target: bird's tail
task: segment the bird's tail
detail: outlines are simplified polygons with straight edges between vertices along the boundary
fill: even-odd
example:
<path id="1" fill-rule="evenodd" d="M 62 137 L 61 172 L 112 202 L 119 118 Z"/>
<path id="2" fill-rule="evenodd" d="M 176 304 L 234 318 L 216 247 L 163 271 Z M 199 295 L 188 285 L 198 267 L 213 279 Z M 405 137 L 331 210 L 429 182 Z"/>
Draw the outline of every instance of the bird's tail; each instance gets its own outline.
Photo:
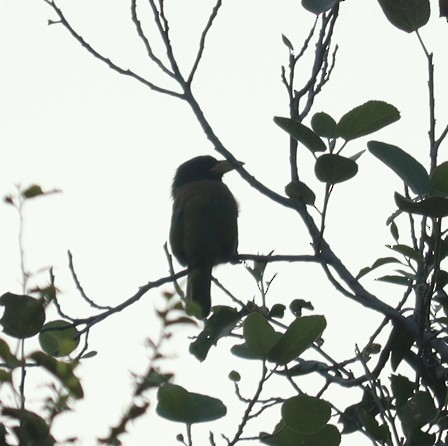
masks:
<path id="1" fill-rule="evenodd" d="M 187 312 L 201 319 L 206 318 L 210 312 L 211 304 L 211 298 L 210 294 L 212 266 L 208 265 L 199 265 L 191 268 L 188 275 L 187 290 Z"/>

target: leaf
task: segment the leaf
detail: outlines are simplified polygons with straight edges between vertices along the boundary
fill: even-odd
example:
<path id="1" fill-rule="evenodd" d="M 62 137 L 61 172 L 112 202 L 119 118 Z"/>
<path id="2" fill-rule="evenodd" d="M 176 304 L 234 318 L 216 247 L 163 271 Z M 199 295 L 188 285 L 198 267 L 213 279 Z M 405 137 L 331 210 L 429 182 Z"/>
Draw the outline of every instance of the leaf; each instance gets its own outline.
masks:
<path id="1" fill-rule="evenodd" d="M 439 0 L 439 7 L 440 17 L 444 17 L 448 19 L 448 0 Z"/>
<path id="2" fill-rule="evenodd" d="M 73 352 L 79 344 L 79 334 L 76 328 L 70 323 L 64 320 L 54 320 L 44 325 L 39 335 L 39 342 L 43 350 L 48 354 L 55 357 L 66 356 Z"/>
<path id="3" fill-rule="evenodd" d="M 390 378 L 391 382 L 391 386 L 393 395 L 396 400 L 397 408 L 401 407 L 414 393 L 416 389 L 415 383 L 411 382 L 407 377 L 400 375 L 392 375 Z"/>
<path id="4" fill-rule="evenodd" d="M 437 409 L 435 408 L 433 399 L 428 392 L 419 391 L 402 406 L 398 410 L 398 415 L 402 424 L 402 427 L 406 437 L 409 437 L 426 424 L 434 421 L 437 416 Z"/>
<path id="5" fill-rule="evenodd" d="M 415 194 L 420 195 L 431 193 L 432 189 L 426 169 L 414 158 L 403 150 L 396 146 L 377 141 L 369 141 L 367 145 L 370 152 L 395 172 L 403 181 Z"/>
<path id="6" fill-rule="evenodd" d="M 335 120 L 328 114 L 324 112 L 319 112 L 314 114 L 311 120 L 311 126 L 313 130 L 317 135 L 321 137 L 332 138 L 336 138 L 339 136 L 336 129 L 337 124 Z"/>
<path id="7" fill-rule="evenodd" d="M 292 119 L 283 117 L 274 117 L 274 121 L 277 125 L 288 133 L 292 137 L 301 143 L 306 147 L 312 152 L 324 152 L 326 149 L 326 145 L 319 136 L 310 129 L 304 125 Z"/>
<path id="8" fill-rule="evenodd" d="M 320 181 L 331 184 L 334 184 L 346 181 L 355 176 L 358 171 L 358 167 L 355 161 L 337 154 L 323 154 L 316 160 L 315 169 L 316 176 Z"/>
<path id="9" fill-rule="evenodd" d="M 348 141 L 370 134 L 387 126 L 400 119 L 400 112 L 392 105 L 382 101 L 376 101 L 372 100 L 352 109 L 343 116 L 338 123 L 336 129 L 337 133 L 343 138 Z"/>
<path id="10" fill-rule="evenodd" d="M 365 275 L 369 273 L 377 268 L 386 264 L 395 263 L 400 263 L 399 260 L 393 257 L 383 257 L 385 258 L 380 258 L 376 260 L 375 261 L 370 267 L 365 267 L 360 270 L 356 277 L 357 281 L 358 280 Z"/>
<path id="11" fill-rule="evenodd" d="M 391 361 L 391 367 L 394 372 L 410 350 L 413 344 L 414 344 L 415 338 L 412 336 L 403 328 L 398 324 L 394 324 L 390 337 Z"/>
<path id="12" fill-rule="evenodd" d="M 409 33 L 417 30 L 423 26 L 428 22 L 430 15 L 430 4 L 429 0 L 378 0 L 381 7 L 388 20 L 396 27 L 401 30 Z"/>
<path id="13" fill-rule="evenodd" d="M 20 445 L 27 446 L 51 446 L 55 445 L 55 441 L 50 433 L 50 429 L 45 420 L 35 413 L 22 409 L 18 409 L 7 407 L 2 408 L 2 415 L 16 419 L 19 423 L 19 425 L 13 428 L 14 432 L 18 439 Z"/>
<path id="14" fill-rule="evenodd" d="M 156 411 L 162 417 L 170 420 L 187 424 L 192 424 L 216 420 L 226 415 L 227 410 L 221 400 L 205 395 L 190 392 L 180 386 L 168 383 L 159 387 L 157 395 L 158 401 Z"/>
<path id="15" fill-rule="evenodd" d="M 403 276 L 393 275 L 386 275 L 376 279 L 376 280 L 393 284 L 406 286 L 410 285 L 411 279 L 408 278 Z"/>
<path id="16" fill-rule="evenodd" d="M 301 201 L 307 205 L 314 205 L 316 196 L 312 190 L 304 183 L 300 181 L 291 181 L 285 188 L 285 192 L 288 197 L 294 199 Z"/>
<path id="17" fill-rule="evenodd" d="M 325 426 L 331 417 L 331 407 L 329 403 L 318 398 L 303 394 L 290 398 L 283 403 L 281 411 L 282 417 L 286 424 L 297 432 L 305 434 L 311 434 L 317 432 Z"/>
<path id="18" fill-rule="evenodd" d="M 282 39 L 283 43 L 287 46 L 290 51 L 293 51 L 294 49 L 292 44 L 288 38 L 283 34 L 282 35 Z"/>
<path id="19" fill-rule="evenodd" d="M 431 176 L 430 182 L 432 187 L 436 190 L 448 195 L 448 161 L 442 163 L 435 168 Z"/>
<path id="20" fill-rule="evenodd" d="M 407 245 L 401 244 L 397 244 L 392 246 L 388 246 L 390 249 L 402 255 L 407 258 L 417 261 L 417 262 L 422 260 L 422 256 L 421 255 L 418 251 L 411 247 Z"/>
<path id="21" fill-rule="evenodd" d="M 330 9 L 336 4 L 338 0 L 302 0 L 302 6 L 307 10 L 312 13 L 317 15 L 326 11 Z"/>
<path id="22" fill-rule="evenodd" d="M 264 444 L 272 446 L 338 446 L 341 441 L 341 436 L 337 428 L 332 425 L 326 425 L 316 433 L 308 435 L 296 432 L 282 421 L 275 427 L 273 434 L 269 434 L 262 432 L 260 434 L 260 441 Z"/>
<path id="23" fill-rule="evenodd" d="M 239 344 L 232 346 L 230 350 L 232 354 L 233 354 L 238 357 L 249 360 L 259 360 L 264 358 L 260 355 L 255 353 L 251 350 L 249 348 L 246 342 L 242 344 Z"/>
<path id="24" fill-rule="evenodd" d="M 319 338 L 323 332 L 326 326 L 326 321 L 324 316 L 318 315 L 306 316 L 298 318 L 292 322 L 285 332 L 271 349 L 268 355 L 269 360 L 278 364 L 284 365 L 296 358 L 311 346 L 315 340 Z"/>
<path id="25" fill-rule="evenodd" d="M 436 196 L 429 197 L 417 202 L 415 202 L 404 197 L 398 193 L 394 194 L 395 201 L 399 209 L 405 212 L 414 214 L 423 215 L 432 218 L 440 218 L 448 216 L 448 199 Z"/>
<path id="26" fill-rule="evenodd" d="M 203 331 L 198 336 L 190 345 L 189 351 L 200 361 L 204 361 L 211 347 L 216 344 L 219 339 L 228 335 L 240 320 L 240 315 L 236 309 L 225 306 L 215 306 L 212 315 L 205 321 L 205 325 Z"/>
<path id="27" fill-rule="evenodd" d="M 13 337 L 20 339 L 28 338 L 36 335 L 41 329 L 45 321 L 45 311 L 42 302 L 30 296 L 24 295 L 18 295 L 7 292 L 0 297 L 0 305 L 5 307 L 4 313 L 0 321 L 5 333 Z"/>
<path id="28" fill-rule="evenodd" d="M 32 185 L 23 191 L 21 195 L 26 199 L 33 198 L 42 195 L 44 195 L 44 193 L 40 185 Z"/>
<path id="29" fill-rule="evenodd" d="M 272 347 L 277 341 L 281 335 L 274 330 L 265 317 L 258 313 L 252 313 L 245 319 L 243 327 L 243 333 L 248 349 L 255 355 L 265 358 Z"/>
<path id="30" fill-rule="evenodd" d="M 74 375 L 73 371 L 77 366 L 79 362 L 71 362 L 73 363 L 59 361 L 44 353 L 38 351 L 31 354 L 30 358 L 34 360 L 38 365 L 43 367 L 63 384 L 64 387 L 69 391 L 71 396 L 78 399 L 82 399 L 84 395 L 80 380 Z"/>

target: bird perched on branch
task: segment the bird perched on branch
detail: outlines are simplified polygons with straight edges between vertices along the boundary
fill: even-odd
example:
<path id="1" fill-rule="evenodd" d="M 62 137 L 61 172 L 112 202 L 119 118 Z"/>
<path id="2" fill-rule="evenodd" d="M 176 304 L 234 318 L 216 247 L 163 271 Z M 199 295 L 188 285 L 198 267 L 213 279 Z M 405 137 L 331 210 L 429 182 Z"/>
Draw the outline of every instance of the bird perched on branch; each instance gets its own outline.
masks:
<path id="1" fill-rule="evenodd" d="M 210 291 L 212 269 L 214 265 L 229 262 L 237 252 L 238 238 L 237 218 L 238 214 L 238 206 L 232 194 L 228 188 L 222 181 L 222 176 L 235 168 L 227 160 L 219 161 L 211 156 L 198 156 L 187 161 L 179 166 L 175 174 L 172 185 L 173 206 L 170 233 L 170 242 L 173 252 L 179 263 L 189 268 L 187 286 L 187 311 L 200 318 L 206 318 L 210 312 L 211 302 Z"/>

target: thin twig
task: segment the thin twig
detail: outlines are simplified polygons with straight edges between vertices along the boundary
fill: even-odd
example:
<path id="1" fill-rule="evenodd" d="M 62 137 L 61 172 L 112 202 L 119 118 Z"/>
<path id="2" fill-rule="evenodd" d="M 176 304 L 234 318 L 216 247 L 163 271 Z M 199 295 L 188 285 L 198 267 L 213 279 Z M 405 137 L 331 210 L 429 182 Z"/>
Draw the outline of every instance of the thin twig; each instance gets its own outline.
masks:
<path id="1" fill-rule="evenodd" d="M 104 56 L 97 51 L 88 43 L 84 39 L 81 35 L 76 32 L 67 20 L 61 10 L 53 0 L 43 0 L 55 11 L 59 18 L 59 23 L 63 25 L 70 33 L 89 53 L 109 66 L 113 70 L 120 74 L 130 77 L 140 82 L 155 91 L 161 93 L 176 97 L 183 100 L 183 94 L 163 88 L 151 82 L 129 69 L 124 69 L 117 65 L 108 58 Z"/>
<path id="2" fill-rule="evenodd" d="M 186 82 L 190 85 L 191 84 L 203 54 L 205 47 L 205 43 L 208 32 L 212 26 L 215 19 L 216 18 L 220 8 L 222 5 L 222 0 L 217 0 L 217 1 L 210 15 L 206 25 L 201 35 L 198 51 L 190 73 Z"/>
<path id="3" fill-rule="evenodd" d="M 146 49 L 148 55 L 153 62 L 157 64 L 157 65 L 164 73 L 173 78 L 175 77 L 174 73 L 168 69 L 158 57 L 154 53 L 151 46 L 149 41 L 144 32 L 137 14 L 137 7 L 136 0 L 131 0 L 131 14 L 132 20 L 135 24 L 137 33 L 143 42 Z"/>

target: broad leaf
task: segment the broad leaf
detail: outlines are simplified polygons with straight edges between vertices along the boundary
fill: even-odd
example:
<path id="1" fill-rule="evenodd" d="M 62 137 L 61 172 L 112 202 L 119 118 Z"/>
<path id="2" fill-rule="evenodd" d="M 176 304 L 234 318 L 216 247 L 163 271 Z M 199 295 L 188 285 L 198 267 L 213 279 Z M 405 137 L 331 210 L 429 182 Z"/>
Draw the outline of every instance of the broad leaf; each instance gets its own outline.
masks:
<path id="1" fill-rule="evenodd" d="M 415 383 L 410 381 L 407 377 L 400 375 L 392 375 L 390 378 L 393 395 L 396 400 L 397 407 L 401 407 L 414 393 L 416 389 Z"/>
<path id="2" fill-rule="evenodd" d="M 205 322 L 205 326 L 202 332 L 198 336 L 190 345 L 189 351 L 200 361 L 203 361 L 206 357 L 211 347 L 217 343 L 219 339 L 228 335 L 236 325 L 240 319 L 240 314 L 233 308 L 225 306 L 217 306 L 213 308 L 213 313 Z"/>
<path id="3" fill-rule="evenodd" d="M 338 0 L 302 0 L 302 6 L 309 11 L 317 15 L 324 12 L 328 10 L 335 5 Z"/>
<path id="4" fill-rule="evenodd" d="M 301 143 L 311 151 L 313 152 L 322 152 L 326 150 L 326 145 L 319 136 L 310 129 L 304 125 L 292 119 L 283 117 L 274 117 L 274 122 L 280 127 L 284 130 L 292 137 Z"/>
<path id="5" fill-rule="evenodd" d="M 434 170 L 431 176 L 431 185 L 434 189 L 448 195 L 448 162 L 444 162 L 437 166 Z"/>
<path id="6" fill-rule="evenodd" d="M 291 181 L 285 188 L 285 192 L 288 197 L 294 199 L 302 201 L 307 205 L 314 205 L 315 199 L 316 197 L 313 191 L 304 183 L 300 181 Z"/>
<path id="7" fill-rule="evenodd" d="M 407 438 L 411 436 L 419 429 L 425 425 L 435 420 L 438 412 L 434 405 L 434 401 L 431 395 L 427 392 L 419 391 L 402 406 L 398 409 L 398 415 L 401 421 L 404 432 Z"/>
<path id="8" fill-rule="evenodd" d="M 342 117 L 337 125 L 336 132 L 346 140 L 352 140 L 372 133 L 400 119 L 400 112 L 392 105 L 382 101 L 375 101 L 371 100 L 351 110 Z"/>
<path id="9" fill-rule="evenodd" d="M 355 161 L 340 155 L 332 154 L 323 154 L 317 160 L 315 166 L 315 174 L 320 181 L 332 184 L 340 183 L 348 180 L 355 176 L 358 171 L 358 167 Z"/>
<path id="10" fill-rule="evenodd" d="M 311 434 L 317 432 L 325 426 L 329 420 L 331 415 L 331 407 L 329 403 L 321 399 L 303 394 L 289 399 L 283 403 L 281 412 L 282 418 L 286 424 L 297 432 L 304 434 Z"/>
<path id="11" fill-rule="evenodd" d="M 172 384 L 166 383 L 159 388 L 157 396 L 158 400 L 156 410 L 159 415 L 167 419 L 187 424 L 191 424 L 216 420 L 226 415 L 227 409 L 221 400 L 205 395 L 190 392 L 180 386 Z"/>
<path id="12" fill-rule="evenodd" d="M 281 335 L 274 330 L 265 317 L 258 313 L 252 313 L 245 319 L 243 327 L 243 334 L 248 348 L 253 354 L 265 358 L 272 347 L 277 341 Z"/>
<path id="13" fill-rule="evenodd" d="M 393 257 L 383 257 L 385 258 L 380 258 L 375 261 L 370 267 L 365 267 L 361 269 L 356 277 L 358 280 L 365 275 L 369 273 L 377 268 L 386 264 L 395 263 L 400 263 L 399 260 Z"/>
<path id="14" fill-rule="evenodd" d="M 321 137 L 330 138 L 336 138 L 339 136 L 336 129 L 337 124 L 335 120 L 328 114 L 324 112 L 319 112 L 314 114 L 311 120 L 311 126 L 314 132 Z"/>
<path id="15" fill-rule="evenodd" d="M 278 364 L 284 365 L 296 358 L 313 344 L 313 342 L 319 338 L 323 332 L 326 326 L 326 321 L 324 316 L 316 315 L 306 316 L 298 318 L 292 322 L 286 331 L 272 348 L 267 356 L 269 360 Z"/>
<path id="16" fill-rule="evenodd" d="M 408 199 L 397 193 L 394 194 L 396 205 L 397 203 L 398 208 L 405 212 L 414 214 L 423 215 L 432 218 L 440 218 L 448 216 L 448 199 L 436 196 L 429 197 L 417 202 Z"/>
<path id="17" fill-rule="evenodd" d="M 388 20 L 396 27 L 399 29 L 409 33 L 417 30 L 423 26 L 428 22 L 430 15 L 430 4 L 429 0 L 378 0 L 381 7 Z"/>
<path id="18" fill-rule="evenodd" d="M 337 428 L 333 425 L 326 425 L 316 433 L 307 435 L 297 432 L 285 424 L 282 420 L 275 428 L 272 434 L 260 432 L 260 439 L 262 443 L 272 446 L 338 446 L 341 441 L 341 436 Z"/>
<path id="19" fill-rule="evenodd" d="M 19 422 L 19 426 L 14 428 L 14 432 L 17 437 L 20 445 L 27 446 L 52 446 L 56 444 L 54 439 L 50 432 L 50 428 L 47 424 L 45 420 L 35 413 L 26 410 L 7 407 L 3 407 L 2 412 L 3 416 L 15 419 Z"/>
<path id="20" fill-rule="evenodd" d="M 70 323 L 64 320 L 54 320 L 44 325 L 39 335 L 39 342 L 43 350 L 48 354 L 55 357 L 66 356 L 76 349 L 80 341 L 77 329 Z"/>
<path id="21" fill-rule="evenodd" d="M 4 313 L 0 321 L 5 333 L 13 337 L 21 339 L 32 337 L 40 331 L 45 321 L 45 311 L 42 302 L 30 296 L 24 295 L 17 295 L 9 292 L 4 294 L 0 298 L 0 305 L 5 307 Z"/>
<path id="22" fill-rule="evenodd" d="M 377 141 L 369 141 L 367 145 L 370 152 L 395 172 L 403 181 L 415 194 L 420 195 L 431 193 L 432 189 L 427 171 L 417 160 L 397 146 L 392 145 Z"/>

